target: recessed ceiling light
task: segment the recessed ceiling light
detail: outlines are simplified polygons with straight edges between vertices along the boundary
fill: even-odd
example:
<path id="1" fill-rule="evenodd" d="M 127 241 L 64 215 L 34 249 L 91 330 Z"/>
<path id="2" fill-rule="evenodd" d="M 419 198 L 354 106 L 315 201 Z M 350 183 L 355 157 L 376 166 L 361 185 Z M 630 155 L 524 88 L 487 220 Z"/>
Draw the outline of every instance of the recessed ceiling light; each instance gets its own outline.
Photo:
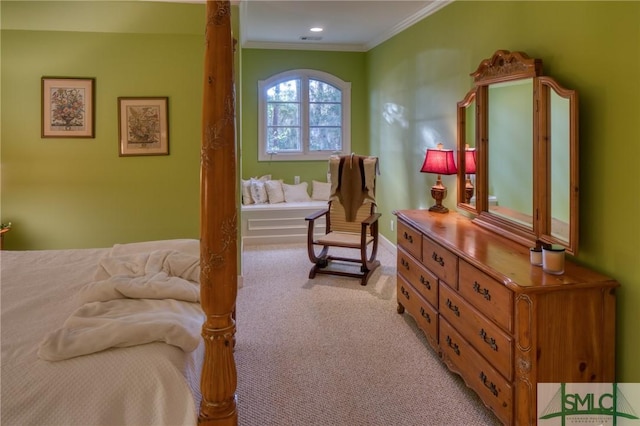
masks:
<path id="1" fill-rule="evenodd" d="M 322 32 L 323 30 L 323 28 L 319 27 L 314 27 L 309 29 L 311 30 L 309 31 L 314 32 Z"/>

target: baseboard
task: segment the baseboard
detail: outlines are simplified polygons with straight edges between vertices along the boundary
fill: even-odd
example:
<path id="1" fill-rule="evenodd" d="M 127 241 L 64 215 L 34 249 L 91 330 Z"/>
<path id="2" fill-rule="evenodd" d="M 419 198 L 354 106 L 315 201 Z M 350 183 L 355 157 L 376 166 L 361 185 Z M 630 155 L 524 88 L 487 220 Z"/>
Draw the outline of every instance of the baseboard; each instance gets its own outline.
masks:
<path id="1" fill-rule="evenodd" d="M 397 252 L 397 246 L 389 240 L 382 235 L 380 234 L 378 238 L 379 238 L 379 245 L 384 248 L 388 250 L 395 255 Z"/>

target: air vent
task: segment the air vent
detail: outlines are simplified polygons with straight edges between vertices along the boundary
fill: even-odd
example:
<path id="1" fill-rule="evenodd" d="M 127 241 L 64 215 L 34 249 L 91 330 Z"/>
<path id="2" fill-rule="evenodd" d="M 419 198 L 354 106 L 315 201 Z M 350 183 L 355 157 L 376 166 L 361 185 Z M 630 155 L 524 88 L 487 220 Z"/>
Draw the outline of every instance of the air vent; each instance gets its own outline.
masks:
<path id="1" fill-rule="evenodd" d="M 318 36 L 302 36 L 301 35 L 300 40 L 307 41 L 318 41 L 322 40 L 322 37 Z"/>

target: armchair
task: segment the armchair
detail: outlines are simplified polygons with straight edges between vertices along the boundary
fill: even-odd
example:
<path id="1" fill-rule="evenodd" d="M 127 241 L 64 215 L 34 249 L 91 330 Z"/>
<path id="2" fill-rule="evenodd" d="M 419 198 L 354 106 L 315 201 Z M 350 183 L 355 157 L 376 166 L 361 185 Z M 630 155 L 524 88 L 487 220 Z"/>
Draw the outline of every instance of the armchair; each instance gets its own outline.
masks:
<path id="1" fill-rule="evenodd" d="M 376 212 L 375 193 L 375 177 L 378 172 L 378 157 L 360 156 L 352 154 L 344 156 L 332 156 L 329 160 L 329 174 L 332 185 L 330 197 L 327 208 L 308 215 L 305 219 L 308 223 L 307 243 L 309 259 L 314 264 L 308 276 L 311 280 L 318 274 L 328 274 L 360 278 L 362 285 L 366 285 L 371 275 L 381 264 L 376 260 L 378 245 L 378 220 L 381 214 Z M 324 216 L 326 220 L 325 234 L 319 237 L 315 237 L 315 220 Z M 353 263 L 359 266 L 359 270 L 355 270 Z M 357 258 L 353 252 L 358 251 Z"/>

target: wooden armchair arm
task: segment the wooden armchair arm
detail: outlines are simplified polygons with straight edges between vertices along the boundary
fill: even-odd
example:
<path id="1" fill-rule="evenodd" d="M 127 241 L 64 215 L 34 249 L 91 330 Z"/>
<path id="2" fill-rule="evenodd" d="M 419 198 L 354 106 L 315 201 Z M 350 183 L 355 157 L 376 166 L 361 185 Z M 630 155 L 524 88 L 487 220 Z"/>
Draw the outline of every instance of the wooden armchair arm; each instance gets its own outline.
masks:
<path id="1" fill-rule="evenodd" d="M 329 213 L 329 209 L 323 209 L 325 210 L 320 210 L 313 213 L 305 217 L 305 220 L 308 221 L 314 221 L 319 218 Z"/>
<path id="2" fill-rule="evenodd" d="M 361 223 L 366 226 L 371 226 L 373 223 L 378 221 L 382 214 L 380 213 L 373 213 L 367 218 L 363 221 Z"/>

